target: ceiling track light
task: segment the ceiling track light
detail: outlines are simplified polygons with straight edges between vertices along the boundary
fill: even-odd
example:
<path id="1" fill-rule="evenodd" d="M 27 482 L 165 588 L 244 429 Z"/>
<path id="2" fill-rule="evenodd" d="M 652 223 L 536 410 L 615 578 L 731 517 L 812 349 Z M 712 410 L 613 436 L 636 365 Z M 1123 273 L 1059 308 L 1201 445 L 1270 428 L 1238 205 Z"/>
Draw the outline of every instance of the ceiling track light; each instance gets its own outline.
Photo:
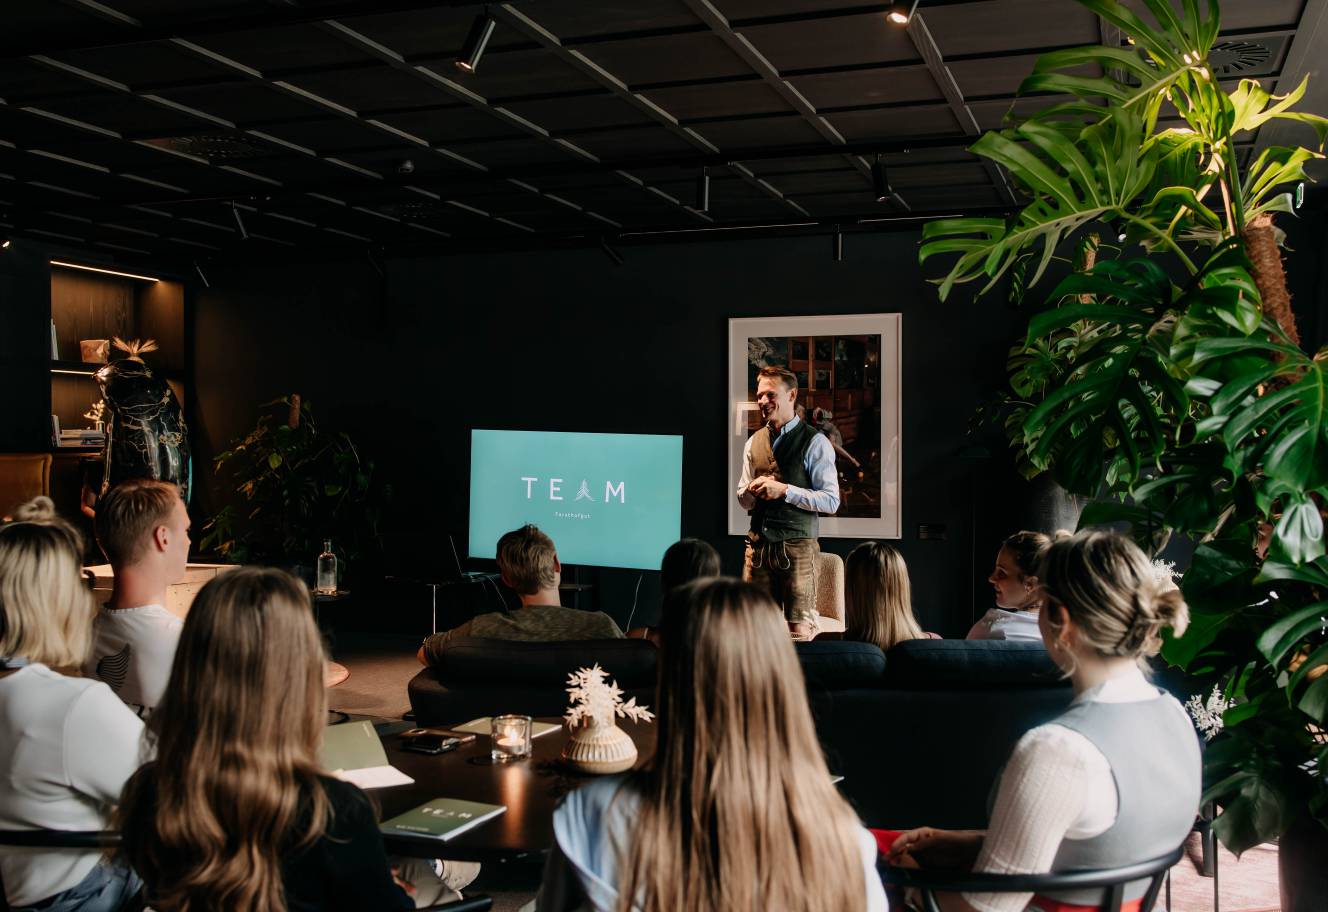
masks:
<path id="1" fill-rule="evenodd" d="M 843 262 L 843 236 L 841 226 L 836 223 L 832 239 L 832 244 L 833 258 L 835 262 Z"/>
<path id="2" fill-rule="evenodd" d="M 887 19 L 896 25 L 907 26 L 911 21 L 919 4 L 919 0 L 894 0 L 887 12 Z"/>
<path id="3" fill-rule="evenodd" d="M 210 288 L 210 282 L 202 269 L 201 265 L 198 261 L 194 261 L 193 264 L 198 275 L 205 288 Z"/>
<path id="4" fill-rule="evenodd" d="M 893 194 L 893 191 L 889 184 L 888 177 L 885 165 L 879 153 L 875 156 L 871 169 L 875 198 L 877 202 L 887 202 Z"/>
<path id="5" fill-rule="evenodd" d="M 708 167 L 703 167 L 700 175 L 697 180 L 696 201 L 696 209 L 700 212 L 708 212 L 710 207 L 710 176 Z"/>
<path id="6" fill-rule="evenodd" d="M 0 237 L 0 250 L 7 249 L 11 246 L 12 239 L 8 237 Z"/>
<path id="7" fill-rule="evenodd" d="M 248 240 L 249 236 L 236 202 L 232 201 L 231 206 L 232 213 L 243 240 Z"/>
<path id="8" fill-rule="evenodd" d="M 475 19 L 464 43 L 461 52 L 455 63 L 456 68 L 465 74 L 472 74 L 476 71 L 497 23 L 486 10 Z"/>

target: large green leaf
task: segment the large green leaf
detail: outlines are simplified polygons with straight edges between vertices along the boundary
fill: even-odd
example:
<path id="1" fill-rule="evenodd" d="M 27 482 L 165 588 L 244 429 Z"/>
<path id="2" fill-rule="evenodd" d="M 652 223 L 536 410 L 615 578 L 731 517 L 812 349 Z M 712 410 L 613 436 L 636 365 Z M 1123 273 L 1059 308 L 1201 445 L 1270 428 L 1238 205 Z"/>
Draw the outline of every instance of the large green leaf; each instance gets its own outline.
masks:
<path id="1" fill-rule="evenodd" d="M 1277 666 L 1289 652 L 1314 631 L 1322 629 L 1328 616 L 1328 602 L 1316 602 L 1303 606 L 1280 619 L 1261 634 L 1257 642 L 1258 648 L 1272 666 Z"/>

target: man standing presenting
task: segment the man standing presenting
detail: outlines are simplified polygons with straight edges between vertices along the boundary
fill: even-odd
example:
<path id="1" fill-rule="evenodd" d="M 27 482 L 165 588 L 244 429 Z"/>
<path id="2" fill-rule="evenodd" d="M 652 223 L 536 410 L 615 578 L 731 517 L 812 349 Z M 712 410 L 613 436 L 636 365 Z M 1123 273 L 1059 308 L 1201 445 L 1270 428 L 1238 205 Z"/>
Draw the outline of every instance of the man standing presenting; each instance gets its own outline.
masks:
<path id="1" fill-rule="evenodd" d="M 828 438 L 796 415 L 797 375 L 781 367 L 765 367 L 758 373 L 756 402 L 765 424 L 747 440 L 737 496 L 740 504 L 751 513 L 751 524 L 745 547 L 743 578 L 768 587 L 775 601 L 783 608 L 793 638 L 806 641 L 816 636 L 818 625 L 815 605 L 819 523 L 818 514 L 834 514 L 841 505 L 833 445 Z"/>

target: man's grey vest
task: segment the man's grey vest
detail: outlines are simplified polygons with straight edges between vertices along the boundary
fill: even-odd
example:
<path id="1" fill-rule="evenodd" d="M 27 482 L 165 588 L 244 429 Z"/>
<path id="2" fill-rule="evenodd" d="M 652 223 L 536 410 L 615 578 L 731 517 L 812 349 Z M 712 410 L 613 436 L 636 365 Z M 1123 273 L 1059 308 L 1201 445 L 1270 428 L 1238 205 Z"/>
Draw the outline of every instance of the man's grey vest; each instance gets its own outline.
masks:
<path id="1" fill-rule="evenodd" d="M 1107 758 L 1115 780 L 1118 799 L 1117 821 L 1102 834 L 1083 840 L 1063 839 L 1052 866 L 1052 872 L 1110 868 L 1154 859 L 1176 849 L 1191 831 L 1199 807 L 1202 763 L 1196 732 L 1174 699 L 1164 693 L 1159 699 L 1124 703 L 1090 702 L 1078 703 L 1053 722 L 1084 735 Z M 1047 897 L 1071 904 L 1096 905 L 1103 898 L 1101 889 L 1049 893 Z M 1148 880 L 1132 882 L 1125 891 L 1125 900 L 1140 898 L 1147 889 Z"/>
<path id="2" fill-rule="evenodd" d="M 802 488 L 811 488 L 811 480 L 806 470 L 805 459 L 808 447 L 819 431 L 809 426 L 805 420 L 801 420 L 778 440 L 778 444 L 772 449 L 773 434 L 768 426 L 760 428 L 753 434 L 750 454 L 753 476 L 770 475 L 787 484 Z M 798 539 L 816 539 L 819 532 L 818 514 L 789 505 L 783 500 L 758 500 L 751 511 L 751 531 L 767 541 L 780 541 Z"/>

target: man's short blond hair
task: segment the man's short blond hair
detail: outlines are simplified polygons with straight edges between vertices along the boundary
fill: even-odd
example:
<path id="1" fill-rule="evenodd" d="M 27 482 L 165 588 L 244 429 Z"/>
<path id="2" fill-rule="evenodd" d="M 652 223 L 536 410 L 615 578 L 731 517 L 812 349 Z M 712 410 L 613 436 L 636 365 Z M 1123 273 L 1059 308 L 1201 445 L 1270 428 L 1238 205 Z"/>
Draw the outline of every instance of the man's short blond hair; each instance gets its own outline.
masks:
<path id="1" fill-rule="evenodd" d="M 757 374 L 758 382 L 760 378 L 767 378 L 781 382 L 788 391 L 798 391 L 799 385 L 796 374 L 784 367 L 778 366 L 767 366 L 760 369 Z"/>
<path id="2" fill-rule="evenodd" d="M 499 540 L 497 546 L 497 564 L 506 582 L 520 595 L 532 595 L 557 583 L 557 555 L 553 540 L 531 523 L 521 528 L 504 534 Z"/>
<path id="3" fill-rule="evenodd" d="M 95 528 L 97 540 L 112 566 L 132 565 L 142 558 L 149 546 L 149 537 L 156 528 L 169 522 L 176 503 L 181 499 L 179 487 L 172 483 L 149 479 L 129 479 L 110 489 L 96 504 Z"/>

